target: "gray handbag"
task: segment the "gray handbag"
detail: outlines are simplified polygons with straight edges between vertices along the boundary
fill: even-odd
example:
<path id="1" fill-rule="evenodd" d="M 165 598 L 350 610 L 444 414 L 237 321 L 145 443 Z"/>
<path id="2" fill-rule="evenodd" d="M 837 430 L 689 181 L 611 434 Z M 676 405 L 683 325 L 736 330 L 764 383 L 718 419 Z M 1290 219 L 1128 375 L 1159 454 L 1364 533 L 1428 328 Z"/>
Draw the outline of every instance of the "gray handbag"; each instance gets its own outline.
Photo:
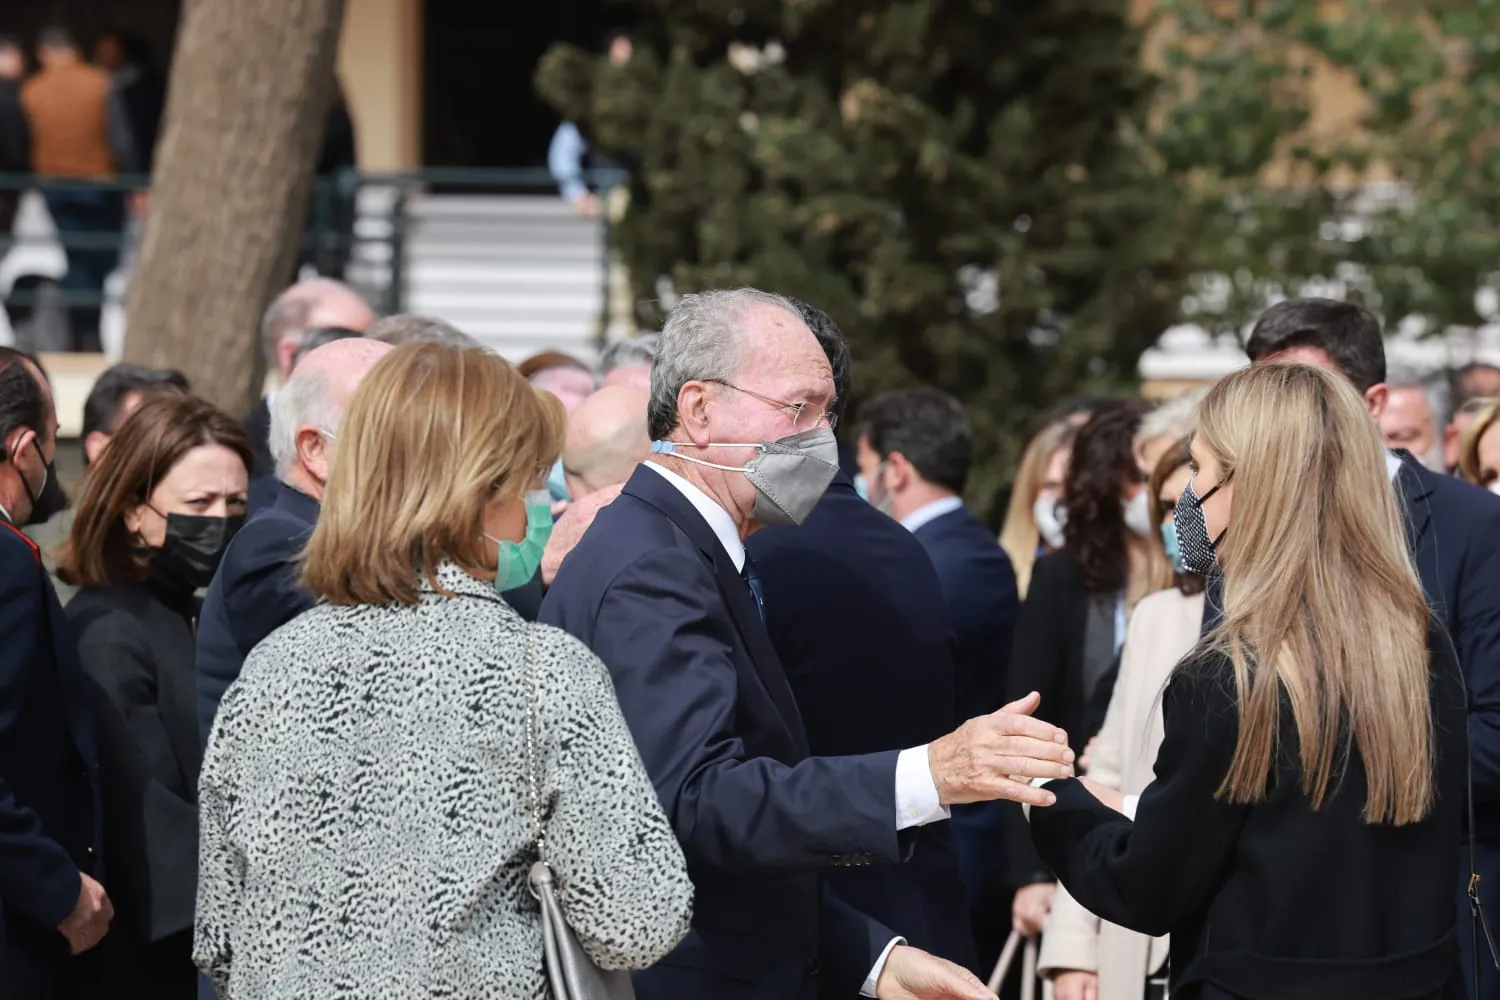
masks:
<path id="1" fill-rule="evenodd" d="M 526 733 L 529 778 L 536 830 L 537 860 L 529 871 L 530 890 L 539 903 L 543 935 L 543 958 L 553 1000 L 634 1000 L 635 996 L 628 971 L 600 970 L 582 948 L 563 914 L 556 897 L 553 872 L 546 860 L 538 742 L 538 724 L 539 704 L 535 673 L 535 626 L 528 626 L 528 645 L 526 661 L 529 706 Z"/>

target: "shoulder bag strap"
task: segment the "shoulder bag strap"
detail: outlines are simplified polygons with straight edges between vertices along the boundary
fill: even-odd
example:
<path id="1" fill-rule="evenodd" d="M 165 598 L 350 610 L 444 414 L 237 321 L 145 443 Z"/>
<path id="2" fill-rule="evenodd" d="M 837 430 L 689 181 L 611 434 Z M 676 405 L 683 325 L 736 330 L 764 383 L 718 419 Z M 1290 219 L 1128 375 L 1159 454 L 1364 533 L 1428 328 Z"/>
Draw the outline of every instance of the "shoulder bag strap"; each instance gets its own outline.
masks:
<path id="1" fill-rule="evenodd" d="M 526 648 L 524 672 L 527 689 L 527 714 L 525 736 L 530 794 L 534 820 L 535 840 L 538 861 L 545 861 L 545 837 L 541 788 L 539 742 L 539 695 L 535 673 L 535 628 L 530 625 L 524 625 L 526 632 Z"/>

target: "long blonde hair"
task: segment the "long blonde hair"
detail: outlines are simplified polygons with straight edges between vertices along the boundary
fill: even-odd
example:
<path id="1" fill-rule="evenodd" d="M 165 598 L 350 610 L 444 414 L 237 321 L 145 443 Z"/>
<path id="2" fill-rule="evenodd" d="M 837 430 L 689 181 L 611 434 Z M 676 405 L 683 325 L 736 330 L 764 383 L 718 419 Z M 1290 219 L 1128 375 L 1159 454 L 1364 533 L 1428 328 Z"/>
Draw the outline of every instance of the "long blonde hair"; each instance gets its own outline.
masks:
<path id="1" fill-rule="evenodd" d="M 1363 814 L 1366 823 L 1401 825 L 1422 820 L 1434 804 L 1434 738 L 1429 710 L 1428 608 L 1408 550 L 1401 513 L 1388 474 L 1383 443 L 1362 399 L 1343 378 L 1317 368 L 1295 365 L 1256 365 L 1222 379 L 1202 403 L 1197 441 L 1219 462 L 1222 482 L 1233 483 L 1233 503 L 1225 535 L 1217 547 L 1224 576 L 1224 621 L 1205 642 L 1233 662 L 1240 728 L 1234 757 L 1217 795 L 1233 803 L 1253 803 L 1264 797 L 1277 751 L 1282 696 L 1290 703 L 1300 749 L 1302 789 L 1318 809 L 1341 776 L 1347 750 L 1360 754 L 1369 790 Z"/>
<path id="2" fill-rule="evenodd" d="M 319 519 L 304 556 L 303 583 L 316 598 L 340 605 L 416 603 L 423 579 L 435 588 L 438 564 L 448 560 L 476 577 L 493 576 L 493 544 L 482 536 L 486 505 L 519 497 L 537 486 L 560 452 L 565 420 L 561 404 L 548 393 L 529 384 L 510 363 L 488 350 L 415 342 L 393 349 L 363 378 L 340 422 L 333 465 Z"/>
<path id="3" fill-rule="evenodd" d="M 1055 453 L 1070 444 L 1077 428 L 1069 421 L 1063 420 L 1046 426 L 1033 437 L 1025 449 L 1019 464 L 999 542 L 1011 560 L 1016 576 L 1019 596 L 1024 599 L 1041 541 L 1033 510 L 1045 478 L 1046 467 Z"/>

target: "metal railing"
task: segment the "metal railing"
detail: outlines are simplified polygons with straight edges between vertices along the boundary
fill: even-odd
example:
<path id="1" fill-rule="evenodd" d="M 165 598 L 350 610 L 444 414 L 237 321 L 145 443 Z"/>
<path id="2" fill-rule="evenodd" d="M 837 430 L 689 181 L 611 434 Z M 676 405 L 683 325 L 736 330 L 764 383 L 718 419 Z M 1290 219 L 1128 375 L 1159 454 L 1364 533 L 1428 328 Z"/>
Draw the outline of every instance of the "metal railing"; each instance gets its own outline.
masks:
<path id="1" fill-rule="evenodd" d="M 0 174 L 0 296 L 13 325 L 39 307 L 55 307 L 73 314 L 120 303 L 107 293 L 96 272 L 105 262 L 109 273 L 131 259 L 138 233 L 125 206 L 132 194 L 146 190 L 149 177 L 121 177 L 106 181 L 59 180 L 23 174 Z M 346 280 L 360 289 L 382 313 L 404 312 L 409 301 L 410 243 L 415 227 L 412 205 L 419 196 L 449 194 L 556 194 L 556 183 L 544 168 L 429 168 L 398 172 L 364 172 L 352 169 L 314 179 L 297 269 Z M 53 217 L 54 232 L 12 232 L 8 216 L 25 191 L 38 191 Z M 610 222 L 606 211 L 599 218 L 601 300 L 608 310 Z M 585 171 L 585 181 L 599 191 L 604 204 L 608 189 L 624 180 L 619 170 Z M 85 192 L 97 197 L 98 211 L 69 212 L 65 204 Z M 70 273 L 69 260 L 85 259 L 84 274 Z"/>

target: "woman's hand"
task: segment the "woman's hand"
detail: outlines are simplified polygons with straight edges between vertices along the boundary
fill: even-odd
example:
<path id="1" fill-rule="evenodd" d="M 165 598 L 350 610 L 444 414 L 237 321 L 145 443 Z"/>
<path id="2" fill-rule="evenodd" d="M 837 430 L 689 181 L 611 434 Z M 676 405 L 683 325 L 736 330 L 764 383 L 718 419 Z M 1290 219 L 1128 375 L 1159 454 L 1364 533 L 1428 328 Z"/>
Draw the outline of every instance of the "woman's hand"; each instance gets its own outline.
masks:
<path id="1" fill-rule="evenodd" d="M 1042 933 L 1051 908 L 1057 885 L 1052 882 L 1039 882 L 1018 889 L 1013 900 L 1013 929 L 1027 937 L 1036 937 Z"/>
<path id="2" fill-rule="evenodd" d="M 1118 789 L 1112 788 L 1091 780 L 1086 777 L 1080 777 L 1079 781 L 1092 795 L 1102 803 L 1117 812 L 1124 813 L 1124 796 Z"/>
<path id="3" fill-rule="evenodd" d="M 1098 977 L 1096 973 L 1076 970 L 1067 970 L 1056 974 L 1052 979 L 1054 1000 L 1098 1000 Z"/>

